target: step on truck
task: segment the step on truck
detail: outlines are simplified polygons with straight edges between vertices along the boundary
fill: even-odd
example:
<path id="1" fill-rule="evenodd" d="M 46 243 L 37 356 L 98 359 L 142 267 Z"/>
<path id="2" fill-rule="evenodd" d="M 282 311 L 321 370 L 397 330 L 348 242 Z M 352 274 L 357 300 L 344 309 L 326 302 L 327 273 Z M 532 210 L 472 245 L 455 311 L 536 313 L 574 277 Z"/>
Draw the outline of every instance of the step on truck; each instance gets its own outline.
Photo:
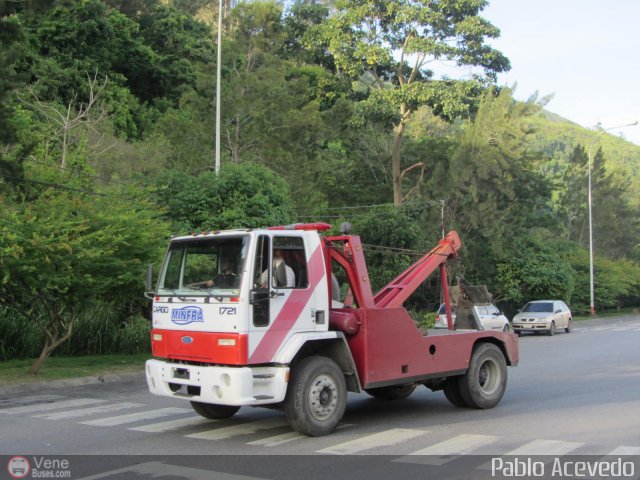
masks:
<path id="1" fill-rule="evenodd" d="M 344 415 L 348 392 L 364 392 L 382 399 L 403 399 L 421 384 L 434 391 L 441 390 L 454 406 L 484 409 L 494 407 L 502 398 L 507 384 L 507 367 L 518 364 L 518 338 L 513 333 L 454 328 L 450 320 L 447 330 L 421 331 L 402 305 L 427 277 L 439 269 L 447 318 L 452 319 L 446 265 L 462 247 L 458 234 L 452 231 L 432 249 L 377 293 L 373 294 L 360 238 L 345 230 L 339 235 L 323 235 L 332 226 L 320 223 L 239 230 L 217 231 L 172 238 L 158 278 L 157 288 L 147 295 L 153 299 L 151 340 L 153 359 L 146 362 L 146 379 L 151 394 L 189 400 L 194 410 L 207 419 L 231 418 L 243 406 L 281 407 L 292 429 L 308 436 L 329 435 Z"/>

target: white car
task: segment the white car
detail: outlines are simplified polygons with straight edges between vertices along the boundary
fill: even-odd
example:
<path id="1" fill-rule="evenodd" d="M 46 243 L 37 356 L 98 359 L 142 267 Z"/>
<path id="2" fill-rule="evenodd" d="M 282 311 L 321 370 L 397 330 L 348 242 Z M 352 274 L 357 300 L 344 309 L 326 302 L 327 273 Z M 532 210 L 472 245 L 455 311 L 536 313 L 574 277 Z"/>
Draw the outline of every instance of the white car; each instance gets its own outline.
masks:
<path id="1" fill-rule="evenodd" d="M 509 331 L 509 324 L 508 320 L 497 307 L 491 304 L 473 305 L 474 312 L 476 317 L 480 322 L 484 330 Z M 445 304 L 442 303 L 436 315 L 435 328 L 448 328 Z M 455 309 L 452 305 L 452 317 L 455 326 L 456 316 Z"/>
<path id="2" fill-rule="evenodd" d="M 513 318 L 512 325 L 514 332 L 520 334 L 526 331 L 534 332 L 541 331 L 545 332 L 550 336 L 554 335 L 557 329 L 563 328 L 567 334 L 571 331 L 572 323 L 572 315 L 570 309 L 563 301 L 557 300 L 540 300 L 527 303 L 520 312 Z"/>

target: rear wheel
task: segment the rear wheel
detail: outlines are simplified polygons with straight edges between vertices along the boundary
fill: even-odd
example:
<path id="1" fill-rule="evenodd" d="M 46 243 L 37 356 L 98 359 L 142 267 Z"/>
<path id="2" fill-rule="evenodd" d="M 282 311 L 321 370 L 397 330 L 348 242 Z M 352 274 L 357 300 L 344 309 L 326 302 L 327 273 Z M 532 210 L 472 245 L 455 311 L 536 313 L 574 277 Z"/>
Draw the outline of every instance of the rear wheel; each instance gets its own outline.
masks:
<path id="1" fill-rule="evenodd" d="M 490 343 L 482 343 L 473 352 L 469 368 L 466 374 L 459 378 L 459 387 L 461 395 L 467 405 L 474 408 L 485 409 L 494 407 L 502 398 L 506 389 L 507 373 L 505 357 L 499 347 Z"/>
<path id="2" fill-rule="evenodd" d="M 459 377 L 449 377 L 445 382 L 443 386 L 443 391 L 446 397 L 454 406 L 463 408 L 469 406 L 465 401 L 460 390 Z"/>
<path id="3" fill-rule="evenodd" d="M 325 357 L 314 356 L 305 358 L 299 362 L 291 372 L 291 379 L 288 386 L 284 407 L 285 416 L 293 429 L 300 433 L 310 436 L 321 436 L 331 433 L 342 418 L 346 407 L 346 399 L 347 395 L 345 379 L 342 371 L 334 361 Z"/>
<path id="4" fill-rule="evenodd" d="M 365 392 L 375 398 L 386 400 L 400 400 L 409 397 L 414 391 L 417 385 L 413 384 L 407 384 L 409 385 L 404 385 L 381 387 L 377 388 L 365 389 Z"/>
<path id="5" fill-rule="evenodd" d="M 191 405 L 195 412 L 207 419 L 224 419 L 232 417 L 241 408 L 238 406 L 234 406 L 211 404 L 199 402 L 191 401 Z"/>
<path id="6" fill-rule="evenodd" d="M 566 333 L 570 333 L 571 332 L 572 324 L 572 319 L 569 319 L 566 328 L 565 326 L 565 331 Z"/>
<path id="7" fill-rule="evenodd" d="M 553 320 L 550 325 L 550 327 L 548 331 L 548 335 L 550 336 L 554 336 L 555 334 L 556 326 L 555 328 L 555 323 Z"/>

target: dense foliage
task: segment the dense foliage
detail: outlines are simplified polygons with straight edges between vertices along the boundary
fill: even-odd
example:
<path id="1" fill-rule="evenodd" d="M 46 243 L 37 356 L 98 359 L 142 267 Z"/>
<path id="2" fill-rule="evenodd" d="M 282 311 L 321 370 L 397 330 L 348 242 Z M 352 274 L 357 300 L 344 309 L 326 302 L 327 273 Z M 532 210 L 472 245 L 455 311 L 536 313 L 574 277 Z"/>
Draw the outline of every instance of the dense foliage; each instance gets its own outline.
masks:
<path id="1" fill-rule="evenodd" d="M 509 60 L 487 44 L 500 30 L 482 17 L 485 0 L 417 1 L 336 0 L 330 3 L 257 1 L 227 5 L 224 13 L 222 54 L 222 169 L 218 177 L 213 173 L 217 2 L 176 0 L 33 0 L 0 4 L 0 358 L 39 356 L 42 361 L 55 350 L 72 354 L 135 351 L 146 346 L 145 302 L 142 297 L 145 263 L 159 263 L 169 233 L 308 221 L 351 222 L 366 246 L 372 283 L 380 288 L 440 238 L 443 229 L 458 229 L 465 247 L 449 276 L 487 285 L 503 308 L 510 312 L 533 298 L 550 297 L 565 299 L 577 313 L 585 313 L 589 300 L 587 189 L 588 164 L 592 163 L 597 308 L 637 305 L 640 282 L 640 148 L 599 130 L 585 130 L 544 110 L 545 99 L 516 102 L 509 88 L 491 85 L 496 73 L 509 69 Z M 411 300 L 410 309 L 429 312 L 441 301 L 435 278 Z M 459 65 L 462 74 L 445 77 L 438 73 L 442 62 Z"/>

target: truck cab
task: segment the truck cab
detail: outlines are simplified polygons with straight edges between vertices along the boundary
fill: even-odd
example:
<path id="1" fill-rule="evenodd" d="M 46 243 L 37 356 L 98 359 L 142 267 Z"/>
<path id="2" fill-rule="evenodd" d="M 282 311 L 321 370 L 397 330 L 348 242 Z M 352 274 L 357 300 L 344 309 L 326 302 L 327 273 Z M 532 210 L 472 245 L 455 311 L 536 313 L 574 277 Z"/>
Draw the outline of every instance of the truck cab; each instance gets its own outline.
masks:
<path id="1" fill-rule="evenodd" d="M 335 333 L 328 333 L 328 297 L 327 275 L 319 234 L 314 230 L 285 230 L 260 229 L 214 232 L 172 238 L 159 277 L 152 310 L 152 354 L 164 360 L 150 360 L 147 365 L 147 378 L 151 392 L 162 395 L 189 398 L 193 401 L 231 405 L 257 405 L 283 401 L 286 389 L 287 364 L 293 354 L 286 349 L 308 338 L 336 338 Z"/>

